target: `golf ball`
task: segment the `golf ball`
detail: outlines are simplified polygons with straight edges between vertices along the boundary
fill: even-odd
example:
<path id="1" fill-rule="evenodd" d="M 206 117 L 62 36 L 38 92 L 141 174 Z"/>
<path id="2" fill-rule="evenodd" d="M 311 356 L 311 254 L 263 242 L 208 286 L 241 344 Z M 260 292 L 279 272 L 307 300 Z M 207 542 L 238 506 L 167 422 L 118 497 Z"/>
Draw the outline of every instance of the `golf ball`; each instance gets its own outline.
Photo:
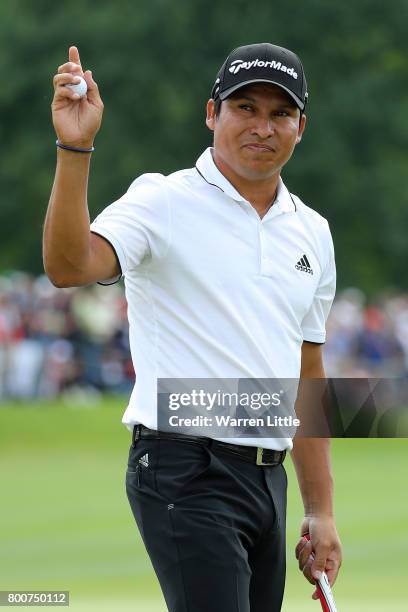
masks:
<path id="1" fill-rule="evenodd" d="M 66 87 L 69 87 L 73 92 L 78 94 L 81 97 L 85 96 L 87 92 L 87 85 L 85 80 L 81 77 L 79 77 L 81 82 L 69 84 L 66 84 Z"/>

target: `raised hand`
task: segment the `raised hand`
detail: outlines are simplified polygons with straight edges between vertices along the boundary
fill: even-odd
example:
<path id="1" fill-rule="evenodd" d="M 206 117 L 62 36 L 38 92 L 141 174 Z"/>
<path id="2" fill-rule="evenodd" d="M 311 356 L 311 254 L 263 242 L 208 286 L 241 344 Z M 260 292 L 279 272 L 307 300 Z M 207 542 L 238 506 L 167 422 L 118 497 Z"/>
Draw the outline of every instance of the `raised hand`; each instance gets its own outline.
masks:
<path id="1" fill-rule="evenodd" d="M 90 69 L 83 72 L 77 47 L 71 46 L 69 50 L 69 61 L 61 65 L 53 79 L 54 91 L 54 97 L 51 105 L 53 124 L 59 141 L 64 144 L 76 147 L 88 148 L 92 146 L 96 134 L 100 128 L 104 106 L 99 93 L 98 87 L 93 78 Z M 78 76 L 83 77 L 87 84 L 87 94 L 81 98 L 65 85 L 79 82 Z"/>

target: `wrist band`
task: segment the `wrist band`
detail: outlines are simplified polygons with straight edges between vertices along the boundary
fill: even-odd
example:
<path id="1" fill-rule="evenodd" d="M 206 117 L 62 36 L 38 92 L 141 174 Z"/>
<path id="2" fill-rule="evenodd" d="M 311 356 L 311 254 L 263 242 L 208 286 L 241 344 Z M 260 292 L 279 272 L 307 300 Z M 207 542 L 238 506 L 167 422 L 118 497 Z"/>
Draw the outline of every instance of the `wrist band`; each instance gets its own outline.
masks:
<path id="1" fill-rule="evenodd" d="M 84 148 L 79 148 L 73 147 L 60 143 L 58 139 L 57 138 L 56 143 L 57 147 L 59 147 L 63 149 L 81 153 L 90 153 L 94 151 L 95 149 L 92 145 L 92 147 L 88 149 Z"/>

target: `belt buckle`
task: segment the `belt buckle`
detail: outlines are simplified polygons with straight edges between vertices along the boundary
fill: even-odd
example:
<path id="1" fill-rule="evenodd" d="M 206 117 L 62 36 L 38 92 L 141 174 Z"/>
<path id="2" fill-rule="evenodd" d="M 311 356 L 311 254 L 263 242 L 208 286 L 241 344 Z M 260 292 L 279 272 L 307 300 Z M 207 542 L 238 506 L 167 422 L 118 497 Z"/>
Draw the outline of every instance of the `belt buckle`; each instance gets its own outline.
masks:
<path id="1" fill-rule="evenodd" d="M 264 462 L 263 459 L 263 453 L 265 449 L 261 448 L 262 447 L 257 447 L 256 464 L 256 465 L 265 466 L 269 466 L 274 465 L 276 464 L 276 460 L 275 462 Z"/>

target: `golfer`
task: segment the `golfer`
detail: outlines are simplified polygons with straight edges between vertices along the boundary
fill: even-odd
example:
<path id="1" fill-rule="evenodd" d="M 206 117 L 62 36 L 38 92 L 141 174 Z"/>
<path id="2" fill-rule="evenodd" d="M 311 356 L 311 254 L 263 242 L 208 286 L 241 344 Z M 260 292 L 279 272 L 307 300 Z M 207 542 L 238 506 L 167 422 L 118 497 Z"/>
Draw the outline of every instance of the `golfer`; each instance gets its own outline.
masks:
<path id="1" fill-rule="evenodd" d="M 303 135 L 306 124 L 307 83 L 301 61 L 292 51 L 267 43 L 239 47 L 231 52 L 219 70 L 207 106 L 206 125 L 213 134 L 213 145 L 202 153 L 194 167 L 168 175 L 146 174 L 138 177 L 120 199 L 106 207 L 90 225 L 87 203 L 87 188 L 91 155 L 102 118 L 103 104 L 91 70 L 83 71 L 77 47 L 69 48 L 69 61 L 60 66 L 54 78 L 53 121 L 57 136 L 57 169 L 45 221 L 43 250 L 45 271 L 57 288 L 112 283 L 124 276 L 128 309 L 131 351 L 137 378 L 122 422 L 133 432 L 125 483 L 130 504 L 170 612 L 276 612 L 281 609 L 285 579 L 286 474 L 283 463 L 287 451 L 291 451 L 304 504 L 300 535 L 310 534 L 310 542 L 300 536 L 296 551 L 300 569 L 312 584 L 324 569 L 333 585 L 341 563 L 341 550 L 333 513 L 333 489 L 328 440 L 314 438 L 223 436 L 173 432 L 158 427 L 158 380 L 231 378 L 238 380 L 324 378 L 321 347 L 325 340 L 325 325 L 335 292 L 335 267 L 332 241 L 327 221 L 289 191 L 280 174 Z M 75 83 L 79 75 L 87 81 L 87 95 L 80 99 L 66 84 Z"/>

